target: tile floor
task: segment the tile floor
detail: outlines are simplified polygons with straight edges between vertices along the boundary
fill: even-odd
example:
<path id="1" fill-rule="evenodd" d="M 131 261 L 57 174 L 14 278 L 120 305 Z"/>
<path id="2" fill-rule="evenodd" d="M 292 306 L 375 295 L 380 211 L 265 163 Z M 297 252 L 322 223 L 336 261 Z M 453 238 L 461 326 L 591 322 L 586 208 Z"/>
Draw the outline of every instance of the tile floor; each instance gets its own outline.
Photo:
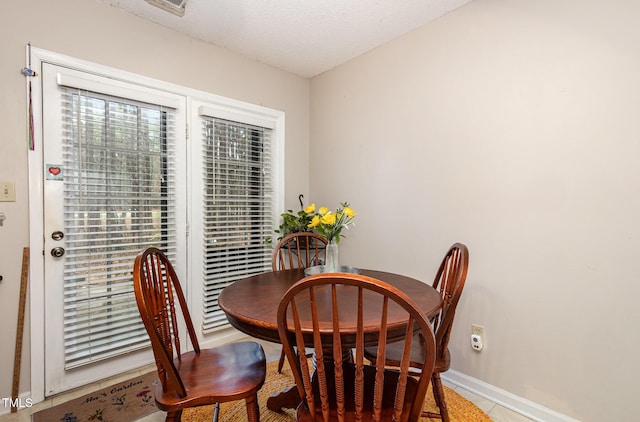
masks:
<path id="1" fill-rule="evenodd" d="M 135 375 L 145 373 L 156 368 L 153 366 L 111 378 L 102 382 L 76 390 L 55 396 L 33 406 L 32 408 L 20 410 L 15 413 L 0 416 L 0 422 L 27 422 L 31 421 L 31 414 L 40 410 L 83 395 L 91 391 L 98 390 L 107 386 Z M 531 422 L 532 420 L 492 402 L 486 399 L 455 385 L 451 385 L 444 382 L 447 386 L 474 403 L 496 422 Z M 281 345 L 267 342 L 261 342 L 269 361 L 279 359 Z M 164 412 L 159 411 L 138 420 L 138 422 L 162 422 L 166 419 Z"/>

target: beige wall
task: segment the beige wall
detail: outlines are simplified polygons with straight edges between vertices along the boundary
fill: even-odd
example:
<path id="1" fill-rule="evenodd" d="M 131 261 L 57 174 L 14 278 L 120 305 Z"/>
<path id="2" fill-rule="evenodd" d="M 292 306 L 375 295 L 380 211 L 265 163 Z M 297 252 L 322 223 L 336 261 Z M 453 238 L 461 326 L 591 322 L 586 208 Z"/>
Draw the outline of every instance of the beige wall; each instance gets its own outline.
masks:
<path id="1" fill-rule="evenodd" d="M 638 324 L 640 320 L 640 245 L 640 124 L 640 3 L 634 0 L 601 1 L 597 0 L 476 0 L 428 25 L 312 80 L 310 188 L 316 202 L 336 204 L 347 199 L 359 213 L 357 224 L 341 244 L 341 263 L 399 271 L 430 280 L 446 248 L 457 240 L 470 247 L 470 273 L 456 319 L 451 346 L 453 369 L 582 421 L 636 421 L 637 380 L 640 376 Z M 471 351 L 469 337 L 472 322 L 486 326 L 486 349 L 479 353 Z"/>
<path id="2" fill-rule="evenodd" d="M 5 278 L 0 284 L 0 354 L 0 397 L 9 397 L 11 392 L 22 248 L 28 245 L 28 183 L 25 90 L 25 81 L 19 70 L 25 66 L 25 46 L 29 41 L 35 47 L 47 50 L 223 96 L 284 111 L 286 115 L 286 207 L 296 207 L 298 193 L 308 193 L 309 103 L 309 80 L 246 59 L 224 50 L 181 35 L 108 6 L 89 0 L 33 0 L 28 2 L 17 2 L 0 14 L 0 111 L 2 130 L 0 134 L 0 181 L 12 180 L 16 183 L 17 199 L 16 203 L 0 203 L 0 212 L 4 212 L 7 218 L 0 230 L 0 274 Z M 29 323 L 27 319 L 20 392 L 29 391 Z M 39 258 L 41 251 L 32 251 L 33 260 Z"/>

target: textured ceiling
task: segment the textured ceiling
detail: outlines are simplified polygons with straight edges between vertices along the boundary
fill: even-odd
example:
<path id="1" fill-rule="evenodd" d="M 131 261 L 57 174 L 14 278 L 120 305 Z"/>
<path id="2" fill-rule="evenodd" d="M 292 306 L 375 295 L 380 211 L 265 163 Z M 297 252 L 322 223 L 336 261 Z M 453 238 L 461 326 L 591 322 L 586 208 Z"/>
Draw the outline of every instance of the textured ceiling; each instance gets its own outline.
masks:
<path id="1" fill-rule="evenodd" d="M 472 0 L 187 0 L 184 17 L 179 17 L 151 5 L 143 0 L 97 0 L 101 2 L 120 8 L 140 17 L 253 59 L 305 77 L 311 77 L 328 70 L 410 31 Z"/>

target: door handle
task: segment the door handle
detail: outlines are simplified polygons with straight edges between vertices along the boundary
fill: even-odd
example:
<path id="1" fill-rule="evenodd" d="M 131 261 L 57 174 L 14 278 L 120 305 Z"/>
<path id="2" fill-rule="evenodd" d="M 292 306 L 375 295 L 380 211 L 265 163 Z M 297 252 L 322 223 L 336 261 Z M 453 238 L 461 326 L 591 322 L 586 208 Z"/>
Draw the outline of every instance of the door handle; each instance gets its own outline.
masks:
<path id="1" fill-rule="evenodd" d="M 65 249 L 61 247 L 56 247 L 52 249 L 51 250 L 51 255 L 56 258 L 58 258 L 62 257 L 65 253 Z"/>

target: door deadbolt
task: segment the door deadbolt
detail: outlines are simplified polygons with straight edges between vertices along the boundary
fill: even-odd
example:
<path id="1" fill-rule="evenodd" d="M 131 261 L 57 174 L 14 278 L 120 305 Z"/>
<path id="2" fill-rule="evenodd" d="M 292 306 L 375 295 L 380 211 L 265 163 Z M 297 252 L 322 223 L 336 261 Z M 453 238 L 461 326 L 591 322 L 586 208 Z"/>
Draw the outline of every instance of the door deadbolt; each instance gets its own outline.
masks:
<path id="1" fill-rule="evenodd" d="M 51 255 L 56 258 L 58 258 L 62 257 L 65 253 L 65 249 L 61 247 L 56 247 L 52 249 L 51 250 Z"/>
<path id="2" fill-rule="evenodd" d="M 56 241 L 59 241 L 63 239 L 64 235 L 64 233 L 60 231 L 54 231 L 51 235 L 52 239 Z"/>

